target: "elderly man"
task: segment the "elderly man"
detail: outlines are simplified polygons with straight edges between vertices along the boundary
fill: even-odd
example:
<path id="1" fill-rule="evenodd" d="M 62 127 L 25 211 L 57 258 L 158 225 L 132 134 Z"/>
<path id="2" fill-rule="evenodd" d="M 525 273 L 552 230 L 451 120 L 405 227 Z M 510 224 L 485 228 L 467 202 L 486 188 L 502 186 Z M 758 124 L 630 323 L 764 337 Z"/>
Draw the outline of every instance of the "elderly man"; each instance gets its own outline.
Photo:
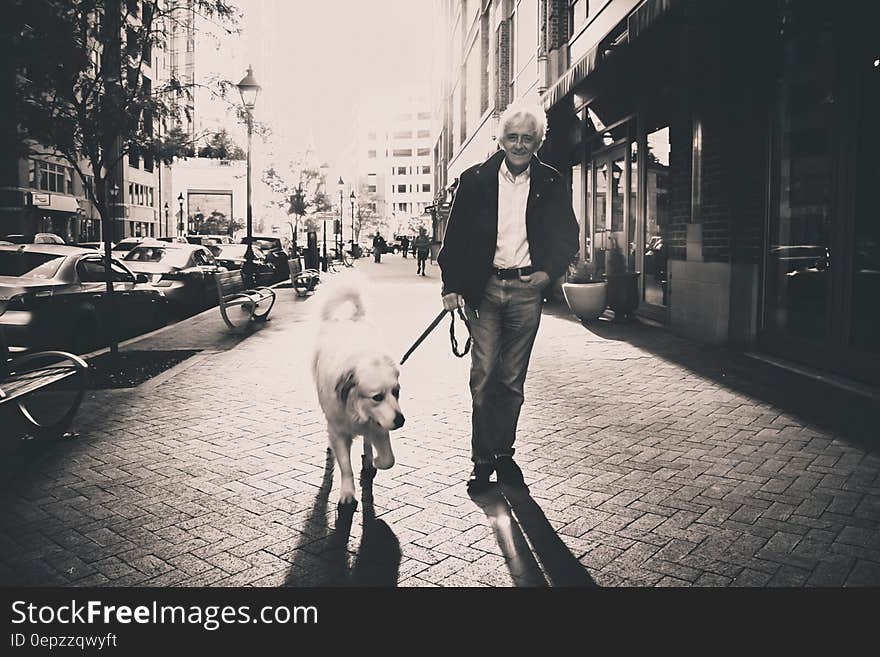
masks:
<path id="1" fill-rule="evenodd" d="M 535 154 L 544 140 L 547 119 L 542 108 L 516 103 L 508 107 L 501 116 L 498 140 L 502 148 L 486 161 L 463 172 L 453 201 L 443 246 L 438 258 L 443 280 L 443 307 L 448 311 L 464 305 L 473 340 L 470 385 L 472 400 L 472 471 L 466 487 L 473 493 L 488 489 L 493 471 L 500 483 L 517 487 L 525 487 L 522 471 L 513 459 L 516 432 L 529 360 L 541 317 L 544 287 L 564 273 L 577 248 L 578 228 L 565 179 L 557 170 L 541 162 Z"/>

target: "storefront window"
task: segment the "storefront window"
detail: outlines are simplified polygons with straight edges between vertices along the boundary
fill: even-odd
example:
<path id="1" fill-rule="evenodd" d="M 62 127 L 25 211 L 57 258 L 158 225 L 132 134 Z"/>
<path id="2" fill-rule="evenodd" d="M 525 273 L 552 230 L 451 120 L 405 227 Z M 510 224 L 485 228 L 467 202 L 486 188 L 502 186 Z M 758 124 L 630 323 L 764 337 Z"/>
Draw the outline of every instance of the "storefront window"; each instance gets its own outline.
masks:
<path id="1" fill-rule="evenodd" d="M 834 125 L 834 53 L 830 20 L 833 14 L 816 7 L 803 6 L 787 16 L 782 29 L 773 121 L 771 222 L 766 258 L 766 293 L 765 328 L 773 334 L 822 343 L 830 338 L 833 255 L 831 251 L 833 227 L 837 220 L 833 205 L 834 173 L 833 167 L 834 133 L 829 127 Z"/>
<path id="2" fill-rule="evenodd" d="M 643 270 L 644 290 L 644 300 L 649 304 L 667 306 L 667 247 L 665 242 L 670 221 L 670 196 L 669 181 L 670 151 L 670 131 L 668 126 L 663 126 L 647 133 L 645 162 L 646 174 L 646 198 L 644 232 L 644 242 L 645 246 Z"/>

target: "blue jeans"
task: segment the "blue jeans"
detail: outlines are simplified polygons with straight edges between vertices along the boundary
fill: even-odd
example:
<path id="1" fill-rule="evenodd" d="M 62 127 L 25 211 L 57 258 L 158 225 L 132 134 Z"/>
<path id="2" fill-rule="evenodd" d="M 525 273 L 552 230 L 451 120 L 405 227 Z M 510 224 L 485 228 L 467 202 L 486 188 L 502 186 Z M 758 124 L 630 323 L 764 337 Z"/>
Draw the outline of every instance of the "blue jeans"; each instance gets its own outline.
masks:
<path id="1" fill-rule="evenodd" d="M 512 456 L 520 410 L 524 399 L 523 390 L 530 356 L 541 318 L 542 304 L 541 290 L 518 280 L 502 280 L 492 275 L 477 309 L 466 308 L 472 338 L 470 386 L 472 398 L 472 460 L 476 463 L 489 463 L 496 457 L 505 455 Z"/>

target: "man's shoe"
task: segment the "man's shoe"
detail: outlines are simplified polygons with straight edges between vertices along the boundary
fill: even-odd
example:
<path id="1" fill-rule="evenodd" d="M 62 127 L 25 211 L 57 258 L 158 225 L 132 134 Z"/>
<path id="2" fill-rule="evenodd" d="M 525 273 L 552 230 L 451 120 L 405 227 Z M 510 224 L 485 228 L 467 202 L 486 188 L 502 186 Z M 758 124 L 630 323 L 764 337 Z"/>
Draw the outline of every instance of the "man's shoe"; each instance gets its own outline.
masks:
<path id="1" fill-rule="evenodd" d="M 523 473 L 511 456 L 501 456 L 496 459 L 495 464 L 495 470 L 497 473 L 499 482 L 514 487 L 526 487 L 523 476 Z"/>
<path id="2" fill-rule="evenodd" d="M 489 478 L 495 469 L 493 465 L 488 463 L 475 463 L 473 469 L 467 482 L 467 488 L 468 492 L 477 493 L 487 490 L 491 484 Z"/>

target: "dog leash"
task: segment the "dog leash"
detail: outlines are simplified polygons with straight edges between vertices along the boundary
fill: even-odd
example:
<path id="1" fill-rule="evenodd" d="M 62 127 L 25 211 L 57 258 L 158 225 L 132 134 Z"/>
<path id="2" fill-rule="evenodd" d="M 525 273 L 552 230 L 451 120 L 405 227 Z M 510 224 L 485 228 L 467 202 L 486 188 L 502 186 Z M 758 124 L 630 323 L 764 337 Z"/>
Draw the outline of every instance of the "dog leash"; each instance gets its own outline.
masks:
<path id="1" fill-rule="evenodd" d="M 440 312 L 422 334 L 418 338 L 401 359 L 400 364 L 403 365 L 406 360 L 425 339 L 436 327 L 441 321 L 448 311 L 451 318 L 449 331 L 453 354 L 459 358 L 463 357 L 469 352 L 472 341 L 470 334 L 469 324 L 461 308 L 458 306 L 457 310 L 460 318 L 468 331 L 468 337 L 463 351 L 459 352 L 454 326 L 455 322 L 455 315 L 454 311 L 445 309 Z"/>

